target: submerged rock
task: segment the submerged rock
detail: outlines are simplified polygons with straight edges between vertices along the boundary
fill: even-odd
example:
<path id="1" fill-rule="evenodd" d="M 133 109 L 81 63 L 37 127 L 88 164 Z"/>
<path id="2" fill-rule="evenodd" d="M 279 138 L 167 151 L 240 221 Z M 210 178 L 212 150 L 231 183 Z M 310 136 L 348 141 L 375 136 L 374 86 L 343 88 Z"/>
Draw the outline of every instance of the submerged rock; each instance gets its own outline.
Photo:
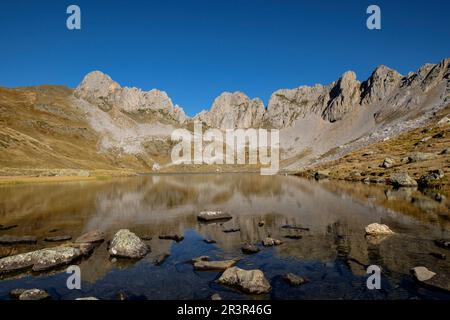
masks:
<path id="1" fill-rule="evenodd" d="M 302 239 L 302 235 L 296 234 L 287 234 L 289 235 L 285 235 L 284 237 L 290 239 L 297 240 Z"/>
<path id="2" fill-rule="evenodd" d="M 18 225 L 14 224 L 16 225 L 1 225 L 0 223 L 0 231 L 4 231 L 12 229 L 18 227 Z"/>
<path id="3" fill-rule="evenodd" d="M 203 211 L 198 214 L 197 219 L 201 221 L 207 221 L 205 222 L 216 220 L 228 220 L 233 218 L 227 213 L 225 213 L 219 210 L 215 211 Z"/>
<path id="4" fill-rule="evenodd" d="M 274 239 L 270 237 L 266 237 L 262 242 L 263 246 L 277 246 L 282 244 L 283 242 L 280 240 Z"/>
<path id="5" fill-rule="evenodd" d="M 387 235 L 394 234 L 394 233 L 387 225 L 375 223 L 373 223 L 365 227 L 365 229 L 366 235 L 376 236 L 381 235 Z"/>
<path id="6" fill-rule="evenodd" d="M 445 240 L 441 239 L 439 240 L 435 240 L 434 242 L 436 246 L 447 249 L 450 249 L 450 240 Z"/>
<path id="7" fill-rule="evenodd" d="M 126 229 L 120 229 L 115 235 L 111 243 L 109 251 L 110 255 L 116 257 L 138 259 L 143 257 L 149 252 L 149 248 L 147 246 L 138 236 Z"/>
<path id="8" fill-rule="evenodd" d="M 160 234 L 159 239 L 168 240 L 173 240 L 177 242 L 180 242 L 184 240 L 184 236 L 176 234 L 170 234 L 168 235 L 161 235 Z"/>
<path id="9" fill-rule="evenodd" d="M 240 228 L 230 228 L 228 229 L 224 229 L 223 232 L 225 233 L 229 233 L 240 232 Z"/>
<path id="10" fill-rule="evenodd" d="M 82 235 L 75 240 L 75 243 L 96 243 L 103 242 L 105 238 L 105 233 L 99 230 L 93 230 Z"/>
<path id="11" fill-rule="evenodd" d="M 73 238 L 69 235 L 61 235 L 59 236 L 54 236 L 45 238 L 44 241 L 49 242 L 58 242 L 71 240 Z"/>
<path id="12" fill-rule="evenodd" d="M 208 244 L 212 244 L 216 243 L 216 241 L 212 239 L 204 239 L 203 241 Z"/>
<path id="13" fill-rule="evenodd" d="M 268 281 L 261 270 L 244 270 L 237 267 L 233 267 L 226 270 L 217 281 L 218 283 L 238 288 L 239 289 L 244 292 L 252 294 L 262 294 L 270 292 L 271 287 Z"/>
<path id="14" fill-rule="evenodd" d="M 246 254 L 251 254 L 258 253 L 260 250 L 257 246 L 252 244 L 246 243 L 241 248 L 242 252 Z"/>
<path id="15" fill-rule="evenodd" d="M 304 278 L 293 273 L 289 273 L 285 275 L 284 274 L 283 279 L 284 281 L 293 286 L 298 286 L 300 285 L 308 282 L 308 280 Z"/>
<path id="16" fill-rule="evenodd" d="M 430 255 L 438 259 L 442 260 L 446 260 L 446 255 L 441 253 L 435 252 L 431 252 Z"/>
<path id="17" fill-rule="evenodd" d="M 163 264 L 164 262 L 170 255 L 169 253 L 164 253 L 162 254 L 157 256 L 153 261 L 154 265 L 159 266 Z"/>
<path id="18" fill-rule="evenodd" d="M 10 245 L 19 244 L 36 244 L 37 242 L 37 237 L 33 236 L 9 236 L 3 235 L 5 236 L 0 236 L 0 244 L 6 244 Z"/>
<path id="19" fill-rule="evenodd" d="M 280 228 L 286 229 L 299 230 L 305 231 L 309 231 L 311 229 L 304 227 L 292 225 L 286 224 L 288 225 L 284 225 Z"/>
<path id="20" fill-rule="evenodd" d="M 265 225 L 265 221 L 263 220 L 262 220 L 258 222 L 258 226 L 261 227 L 263 227 Z"/>
<path id="21" fill-rule="evenodd" d="M 194 269 L 196 270 L 200 270 L 204 271 L 209 270 L 214 271 L 212 270 L 218 271 L 222 271 L 227 269 L 233 266 L 237 263 L 237 260 L 232 260 L 214 261 L 204 260 L 194 261 Z"/>
<path id="22" fill-rule="evenodd" d="M 398 173 L 393 173 L 390 177 L 390 181 L 393 186 L 396 187 L 415 187 L 418 185 L 416 181 L 412 178 L 405 172 L 396 172 Z"/>

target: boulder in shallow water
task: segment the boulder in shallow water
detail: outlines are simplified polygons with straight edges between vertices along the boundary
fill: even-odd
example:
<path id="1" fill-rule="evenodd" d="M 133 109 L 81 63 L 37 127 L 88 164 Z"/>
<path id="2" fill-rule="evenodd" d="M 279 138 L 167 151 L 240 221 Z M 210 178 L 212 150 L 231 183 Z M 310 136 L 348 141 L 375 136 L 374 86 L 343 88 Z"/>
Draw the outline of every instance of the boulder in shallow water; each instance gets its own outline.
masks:
<path id="1" fill-rule="evenodd" d="M 237 267 L 234 267 L 226 269 L 217 282 L 224 285 L 235 287 L 242 291 L 246 293 L 253 294 L 262 294 L 270 292 L 271 287 L 268 281 L 261 270 L 244 270 Z"/>
<path id="2" fill-rule="evenodd" d="M 111 243 L 109 250 L 110 255 L 116 257 L 136 259 L 139 259 L 143 257 L 149 252 L 149 248 L 147 246 L 138 236 L 131 232 L 127 229 L 120 229 L 115 235 Z"/>
<path id="3" fill-rule="evenodd" d="M 383 235 L 387 235 L 394 234 L 394 233 L 387 225 L 375 223 L 373 223 L 365 227 L 366 236 L 367 235 L 376 236 Z"/>
<path id="4" fill-rule="evenodd" d="M 411 271 L 415 278 L 419 281 L 426 281 L 430 279 L 436 275 L 437 274 L 429 270 L 426 267 L 420 266 L 412 269 Z"/>
<path id="5" fill-rule="evenodd" d="M 242 252 L 246 254 L 253 254 L 259 252 L 260 250 L 257 246 L 252 244 L 246 243 L 241 248 Z"/>
<path id="6" fill-rule="evenodd" d="M 219 210 L 212 210 L 208 211 L 203 211 L 198 214 L 197 218 L 198 220 L 207 222 L 217 220 L 228 220 L 232 218 L 228 213 L 223 212 Z"/>

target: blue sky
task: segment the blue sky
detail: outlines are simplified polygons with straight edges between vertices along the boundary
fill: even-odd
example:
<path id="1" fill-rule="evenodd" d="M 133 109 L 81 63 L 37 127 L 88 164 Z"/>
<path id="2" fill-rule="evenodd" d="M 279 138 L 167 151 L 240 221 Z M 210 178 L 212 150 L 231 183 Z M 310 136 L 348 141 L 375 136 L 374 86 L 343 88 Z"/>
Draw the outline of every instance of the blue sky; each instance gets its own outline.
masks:
<path id="1" fill-rule="evenodd" d="M 326 84 L 336 80 L 345 70 L 354 70 L 360 80 L 365 80 L 377 65 L 385 64 L 404 74 L 427 62 L 436 62 L 450 55 L 450 0 L 408 1 L 404 0 L 374 1 L 323 1 L 205 0 L 165 1 L 63 0 L 15 0 L 0 2 L 0 86 L 14 87 L 42 84 L 60 84 L 75 87 L 90 70 L 101 70 L 124 86 L 134 86 L 147 90 L 154 88 L 165 90 L 175 103 L 182 105 L 190 116 L 209 107 L 216 96 L 225 91 L 241 91 L 252 97 L 261 97 L 266 104 L 272 92 L 280 88 L 293 88 L 301 85 Z M 66 28 L 66 7 L 71 4 L 80 5 L 82 13 L 82 30 L 70 31 Z M 380 5 L 382 12 L 382 30 L 371 31 L 366 28 L 366 7 L 371 4 Z"/>

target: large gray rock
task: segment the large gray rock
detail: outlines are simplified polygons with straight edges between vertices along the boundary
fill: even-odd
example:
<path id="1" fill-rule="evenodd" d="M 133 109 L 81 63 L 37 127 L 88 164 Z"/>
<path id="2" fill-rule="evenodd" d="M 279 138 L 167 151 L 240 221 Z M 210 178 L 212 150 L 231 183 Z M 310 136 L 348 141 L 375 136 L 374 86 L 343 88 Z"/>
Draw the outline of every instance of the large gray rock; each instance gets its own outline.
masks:
<path id="1" fill-rule="evenodd" d="M 237 267 L 233 267 L 226 270 L 225 271 L 218 280 L 218 283 L 225 285 L 236 287 L 244 292 L 252 294 L 262 294 L 267 293 L 271 290 L 271 286 L 261 270 L 244 270 Z"/>
<path id="2" fill-rule="evenodd" d="M 422 161 L 430 160 L 435 158 L 436 156 L 435 154 L 429 153 L 417 152 L 409 155 L 408 158 L 409 162 L 412 163 Z"/>
<path id="3" fill-rule="evenodd" d="M 138 259 L 143 257 L 149 252 L 149 248 L 147 246 L 138 236 L 126 229 L 120 229 L 115 235 L 110 245 L 109 252 L 111 256 L 125 258 Z"/>
<path id="4" fill-rule="evenodd" d="M 412 178 L 405 172 L 396 172 L 398 173 L 393 173 L 389 178 L 392 185 L 396 187 L 415 187 L 418 185 L 416 181 Z"/>
<path id="5" fill-rule="evenodd" d="M 87 246 L 75 245 L 68 244 L 66 245 L 29 252 L 11 256 L 0 259 L 0 274 L 5 273 L 15 272 L 32 268 L 33 271 L 44 271 L 64 266 L 69 264 L 78 258 L 87 255 L 91 252 L 92 248 Z"/>

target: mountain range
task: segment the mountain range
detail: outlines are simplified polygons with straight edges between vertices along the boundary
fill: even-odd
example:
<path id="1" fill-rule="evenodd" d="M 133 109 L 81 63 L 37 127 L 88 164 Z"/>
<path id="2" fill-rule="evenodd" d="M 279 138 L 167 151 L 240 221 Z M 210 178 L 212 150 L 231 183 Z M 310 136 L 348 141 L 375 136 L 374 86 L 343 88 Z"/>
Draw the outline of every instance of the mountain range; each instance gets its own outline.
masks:
<path id="1" fill-rule="evenodd" d="M 378 66 L 367 80 L 360 82 L 353 71 L 347 71 L 336 81 L 327 85 L 301 86 L 297 88 L 276 90 L 271 96 L 267 106 L 258 98 L 252 99 L 242 92 L 224 92 L 215 99 L 210 109 L 203 111 L 191 118 L 187 116 L 181 107 L 174 104 L 166 92 L 155 89 L 148 91 L 122 86 L 100 71 L 89 72 L 75 89 L 62 86 L 42 86 L 0 89 L 0 175 L 29 174 L 34 171 L 69 170 L 127 170 L 137 172 L 149 172 L 158 164 L 158 168 L 170 168 L 170 151 L 174 144 L 169 138 L 173 130 L 179 128 L 192 129 L 194 121 L 202 121 L 205 127 L 222 129 L 249 128 L 271 128 L 280 130 L 281 162 L 284 171 L 294 171 L 326 161 L 333 160 L 369 144 L 389 138 L 424 125 L 433 114 L 447 106 L 450 101 L 450 57 L 436 64 L 425 64 L 419 70 L 403 75 L 385 66 Z"/>

